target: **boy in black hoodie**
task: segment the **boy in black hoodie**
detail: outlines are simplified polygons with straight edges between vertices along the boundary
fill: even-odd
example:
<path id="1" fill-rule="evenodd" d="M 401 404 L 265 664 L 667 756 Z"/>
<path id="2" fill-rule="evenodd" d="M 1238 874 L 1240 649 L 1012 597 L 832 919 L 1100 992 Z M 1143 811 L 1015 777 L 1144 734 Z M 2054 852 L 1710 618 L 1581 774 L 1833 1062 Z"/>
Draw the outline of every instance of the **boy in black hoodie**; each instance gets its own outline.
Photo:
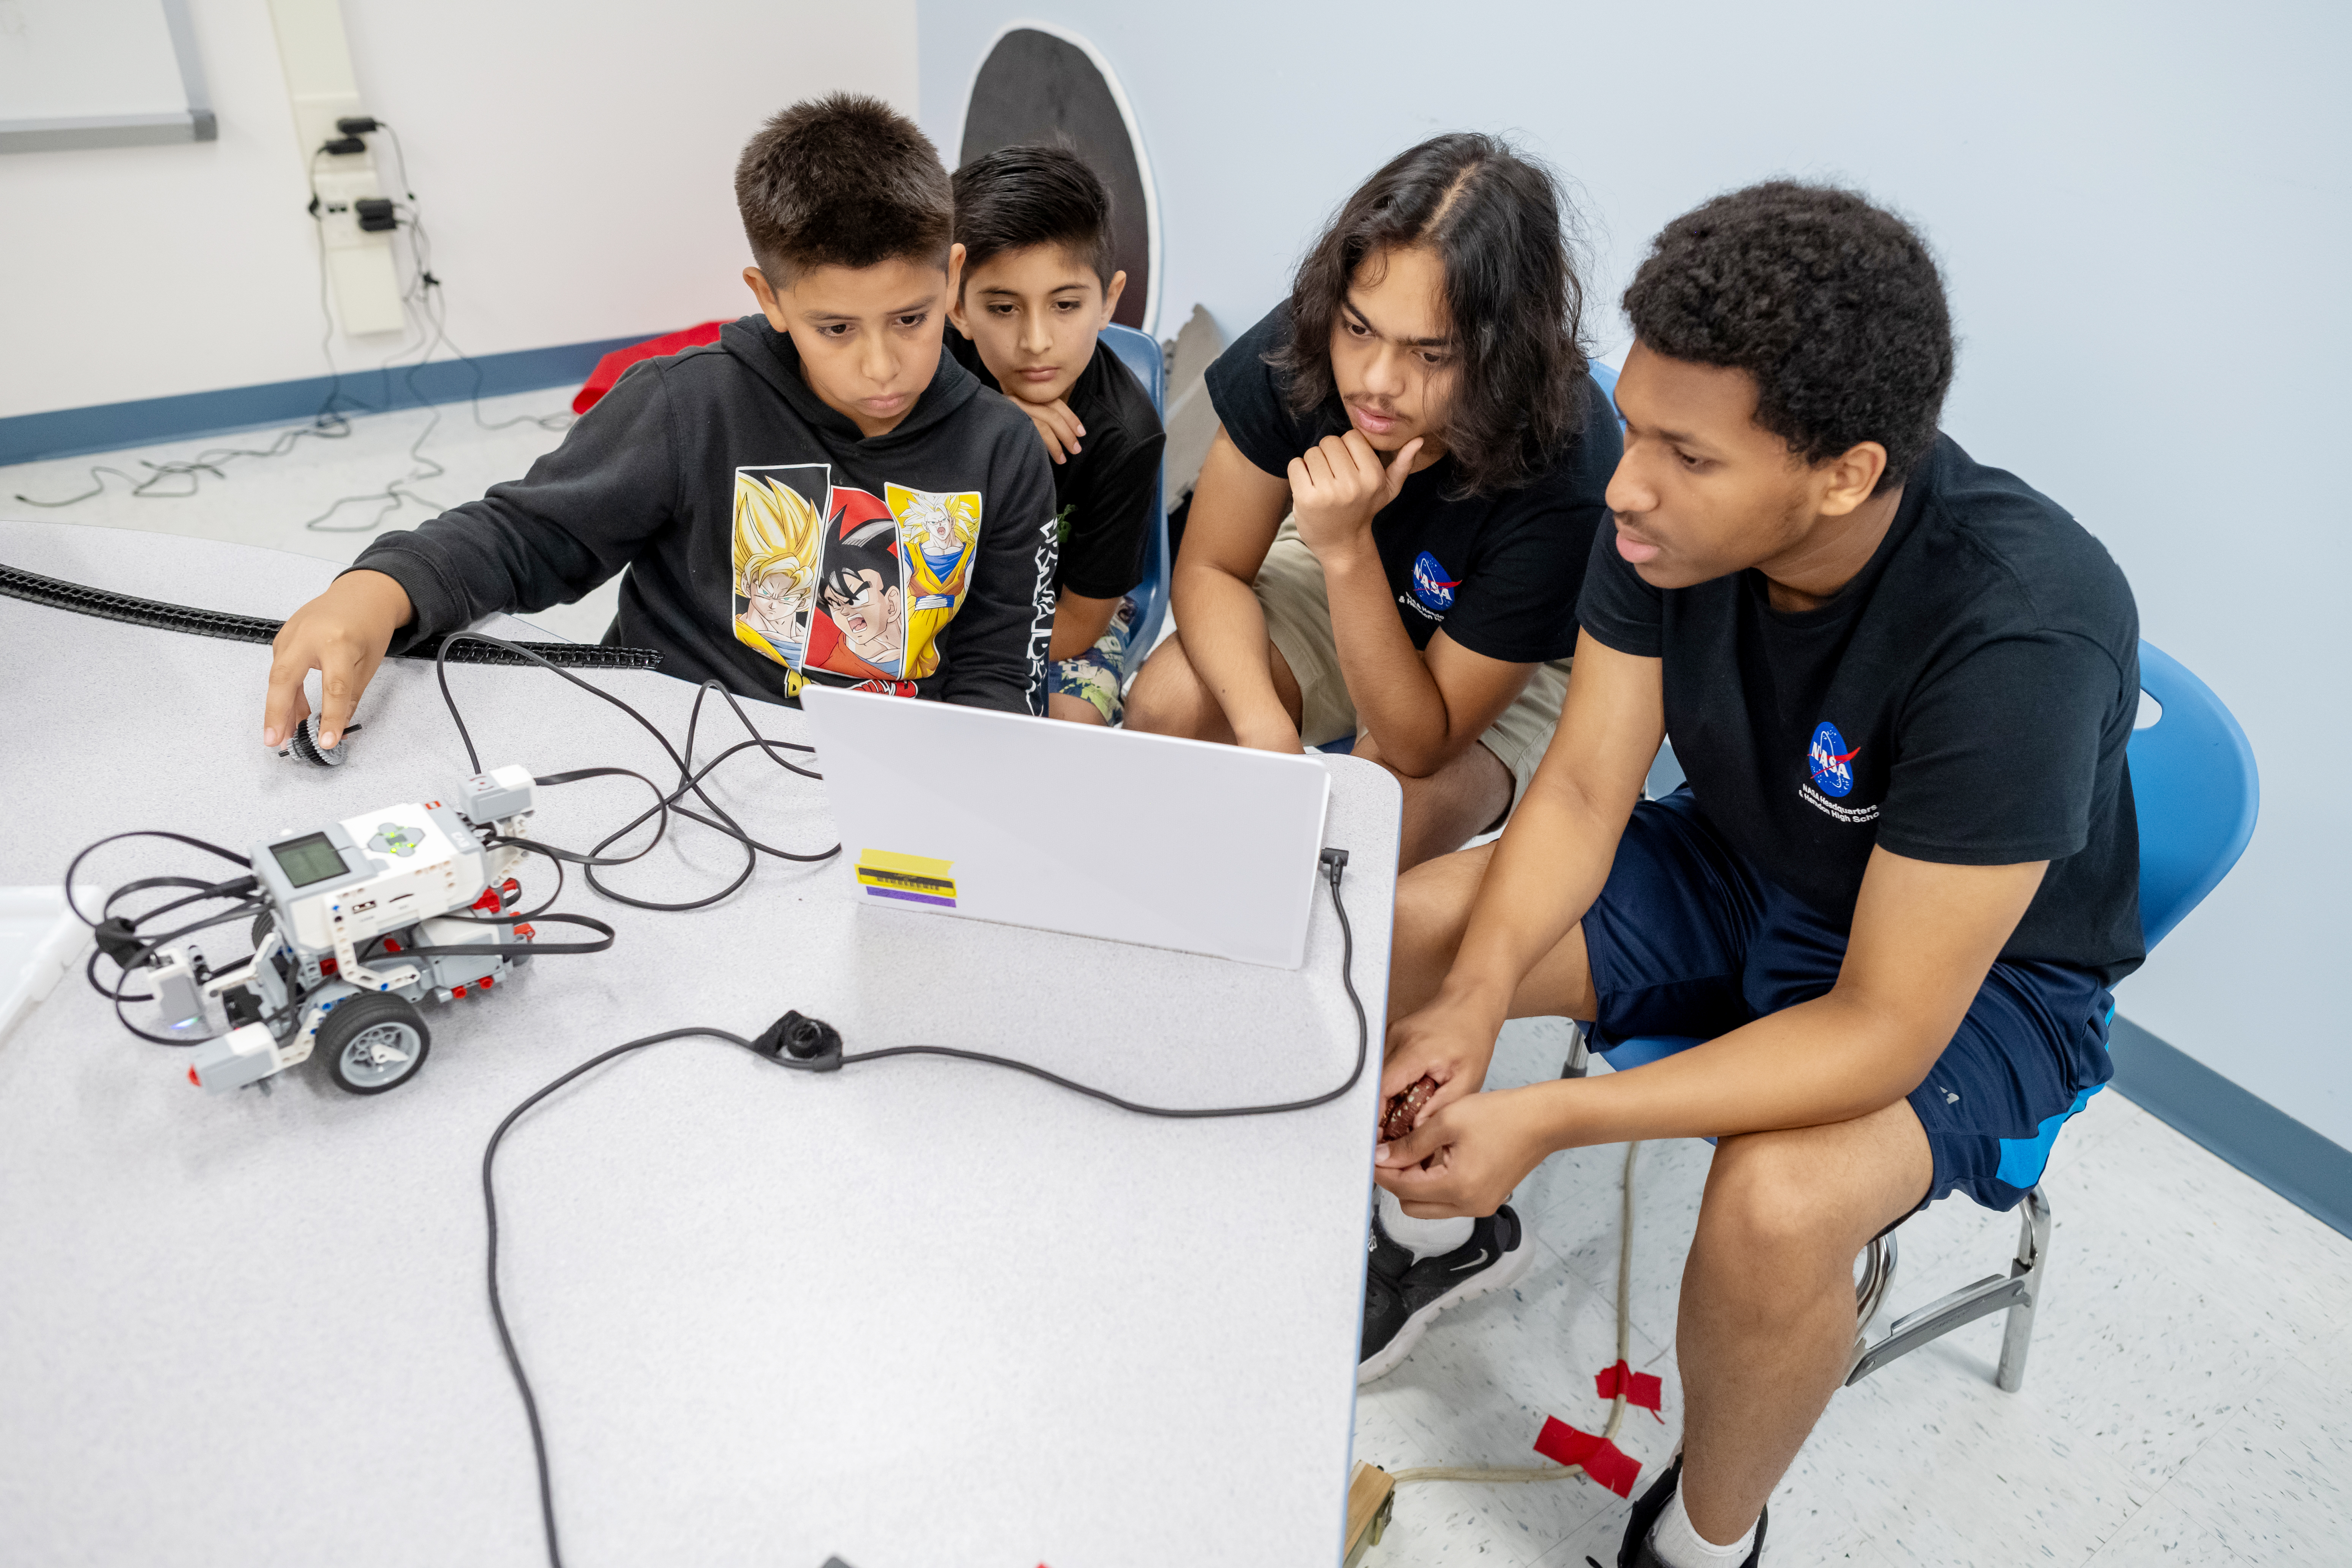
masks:
<path id="1" fill-rule="evenodd" d="M 384 534 L 324 594 L 289 617 L 276 641 L 265 716 L 265 743 L 276 746 L 310 710 L 302 685 L 310 668 L 321 671 L 320 746 L 335 745 L 379 661 L 489 616 L 573 602 L 616 573 L 625 573 L 609 643 L 658 648 L 666 673 L 759 697 L 791 698 L 809 679 L 1020 712 L 1042 712 L 1057 550 L 1051 468 L 1029 420 L 940 351 L 961 249 L 950 247 L 951 191 L 935 149 L 913 124 L 876 99 L 838 94 L 783 110 L 749 142 L 736 171 L 737 197 L 755 265 L 743 274 L 761 310 L 726 326 L 718 343 L 637 364 L 527 475 L 411 531 Z"/>

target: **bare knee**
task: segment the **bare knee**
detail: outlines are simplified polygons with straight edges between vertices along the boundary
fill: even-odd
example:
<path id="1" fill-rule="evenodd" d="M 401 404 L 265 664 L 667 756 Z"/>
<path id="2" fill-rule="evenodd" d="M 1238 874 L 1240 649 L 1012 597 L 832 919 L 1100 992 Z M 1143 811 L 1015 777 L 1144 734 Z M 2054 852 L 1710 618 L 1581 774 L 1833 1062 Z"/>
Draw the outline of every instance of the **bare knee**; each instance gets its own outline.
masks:
<path id="1" fill-rule="evenodd" d="M 1864 1238 L 1849 1239 L 1848 1206 L 1833 1190 L 1815 1141 L 1801 1133 L 1766 1132 L 1721 1140 L 1706 1184 L 1693 1258 L 1744 1272 L 1759 1271 L 1769 1279 L 1795 1279 L 1811 1274 L 1847 1269 Z"/>
<path id="2" fill-rule="evenodd" d="M 1223 716 L 1186 656 L 1180 632 L 1166 638 L 1150 655 L 1128 693 L 1124 715 L 1125 727 L 1136 731 L 1192 738 L 1212 738 L 1209 715 Z"/>
<path id="3" fill-rule="evenodd" d="M 1492 847 L 1483 847 L 1426 862 L 1403 874 L 1397 882 L 1391 943 L 1391 1017 L 1402 1016 L 1432 998 L 1456 955 Z"/>

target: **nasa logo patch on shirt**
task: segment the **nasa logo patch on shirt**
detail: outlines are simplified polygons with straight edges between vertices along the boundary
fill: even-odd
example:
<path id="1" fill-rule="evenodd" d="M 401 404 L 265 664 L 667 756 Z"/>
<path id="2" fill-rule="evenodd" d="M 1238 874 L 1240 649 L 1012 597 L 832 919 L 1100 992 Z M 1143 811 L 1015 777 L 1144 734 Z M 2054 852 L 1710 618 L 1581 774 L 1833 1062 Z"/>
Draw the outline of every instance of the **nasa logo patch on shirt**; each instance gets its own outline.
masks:
<path id="1" fill-rule="evenodd" d="M 1832 797 L 1842 798 L 1850 794 L 1853 786 L 1853 777 L 1850 763 L 1860 748 L 1849 748 L 1838 727 L 1825 721 L 1814 731 L 1810 748 L 1810 765 L 1811 784 Z"/>
<path id="2" fill-rule="evenodd" d="M 1879 816 L 1878 805 L 1849 806 L 1834 804 L 1851 794 L 1856 783 L 1852 763 L 1862 748 L 1849 745 L 1835 723 L 1824 721 L 1814 730 L 1808 750 L 1809 782 L 1801 789 L 1801 797 L 1835 820 L 1851 824 L 1867 823 Z"/>
<path id="3" fill-rule="evenodd" d="M 1413 566 L 1412 583 L 1414 597 L 1425 610 L 1441 614 L 1451 608 L 1461 580 L 1449 578 L 1444 569 L 1431 552 L 1424 551 L 1418 555 Z"/>

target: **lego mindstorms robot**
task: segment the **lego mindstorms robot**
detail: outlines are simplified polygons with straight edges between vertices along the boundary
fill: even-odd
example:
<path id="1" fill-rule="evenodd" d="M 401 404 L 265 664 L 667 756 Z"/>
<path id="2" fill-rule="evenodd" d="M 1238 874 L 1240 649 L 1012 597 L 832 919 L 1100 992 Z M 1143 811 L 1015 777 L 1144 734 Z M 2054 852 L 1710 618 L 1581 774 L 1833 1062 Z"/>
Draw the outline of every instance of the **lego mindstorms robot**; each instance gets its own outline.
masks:
<path id="1" fill-rule="evenodd" d="M 257 845 L 250 857 L 258 896 L 268 903 L 253 922 L 254 954 L 228 969 L 213 973 L 192 942 L 165 948 L 151 961 L 156 994 L 167 1018 L 202 1019 L 215 1000 L 231 1028 L 197 1047 L 187 1076 L 208 1092 L 224 1092 L 258 1083 L 316 1055 L 337 1087 L 356 1094 L 379 1094 L 410 1080 L 423 1063 L 431 1039 L 421 1004 L 451 1001 L 503 984 L 531 959 L 532 927 L 504 914 L 520 895 L 512 872 L 527 851 L 507 841 L 523 838 L 534 800 L 534 780 L 521 766 L 506 766 L 465 781 L 455 802 L 401 803 L 345 819 L 319 831 L 282 833 Z"/>

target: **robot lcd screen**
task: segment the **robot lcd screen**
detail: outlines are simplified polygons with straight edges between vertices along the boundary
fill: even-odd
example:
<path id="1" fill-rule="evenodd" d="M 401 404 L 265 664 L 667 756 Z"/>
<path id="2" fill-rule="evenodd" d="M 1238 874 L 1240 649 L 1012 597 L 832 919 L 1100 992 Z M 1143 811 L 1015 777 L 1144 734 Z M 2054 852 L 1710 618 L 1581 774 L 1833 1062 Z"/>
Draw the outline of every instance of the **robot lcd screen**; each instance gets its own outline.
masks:
<path id="1" fill-rule="evenodd" d="M 341 856 L 325 834 L 320 833 L 271 847 L 271 853 L 294 886 L 303 887 L 341 875 L 346 869 Z"/>

